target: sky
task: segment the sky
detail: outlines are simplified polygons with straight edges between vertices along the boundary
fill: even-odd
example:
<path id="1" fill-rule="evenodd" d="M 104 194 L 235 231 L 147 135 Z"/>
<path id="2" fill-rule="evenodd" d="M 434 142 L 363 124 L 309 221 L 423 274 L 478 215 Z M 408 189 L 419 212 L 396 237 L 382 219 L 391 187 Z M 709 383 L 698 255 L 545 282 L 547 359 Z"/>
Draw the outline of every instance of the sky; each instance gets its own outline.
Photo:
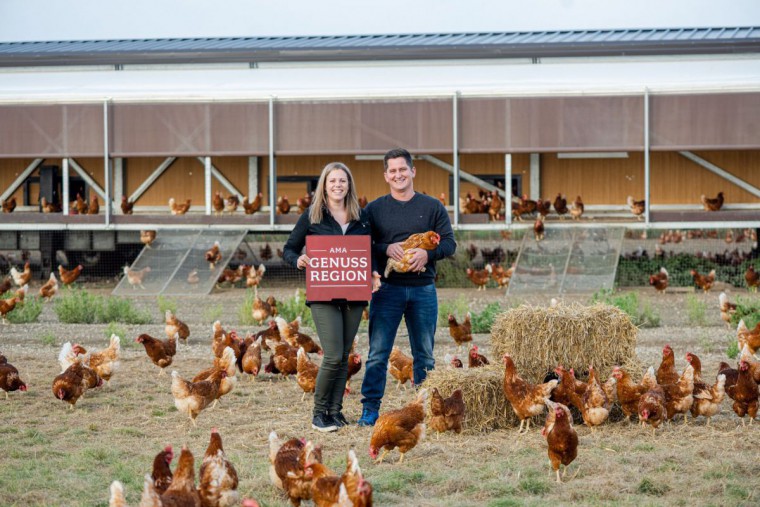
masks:
<path id="1" fill-rule="evenodd" d="M 455 32 L 495 32 L 579 29 L 684 27 L 735 26 L 760 26 L 760 0 L 385 0 L 381 2 L 362 0 L 23 0 L 0 0 L 0 42 L 22 41 L 264 36 L 380 34 Z"/>

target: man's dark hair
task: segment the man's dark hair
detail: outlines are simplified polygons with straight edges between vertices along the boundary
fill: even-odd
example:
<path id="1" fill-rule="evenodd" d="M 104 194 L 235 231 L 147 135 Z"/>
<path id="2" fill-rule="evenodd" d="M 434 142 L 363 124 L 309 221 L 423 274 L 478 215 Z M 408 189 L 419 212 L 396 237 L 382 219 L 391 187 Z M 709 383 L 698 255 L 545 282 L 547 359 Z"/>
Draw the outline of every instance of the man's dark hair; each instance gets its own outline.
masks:
<path id="1" fill-rule="evenodd" d="M 384 164 L 384 170 L 387 171 L 388 167 L 388 160 L 398 158 L 404 158 L 410 170 L 413 166 L 412 157 L 410 153 L 405 149 L 401 148 L 397 148 L 391 150 L 386 153 L 383 160 Z"/>

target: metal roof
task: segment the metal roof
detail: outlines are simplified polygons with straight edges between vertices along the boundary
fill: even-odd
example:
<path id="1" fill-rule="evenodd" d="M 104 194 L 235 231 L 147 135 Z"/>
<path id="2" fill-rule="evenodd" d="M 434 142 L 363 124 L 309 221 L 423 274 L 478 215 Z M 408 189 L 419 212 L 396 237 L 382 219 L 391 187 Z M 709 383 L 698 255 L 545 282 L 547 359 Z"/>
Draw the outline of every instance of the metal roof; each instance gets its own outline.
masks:
<path id="1" fill-rule="evenodd" d="M 760 27 L 712 27 L 708 28 L 676 28 L 585 30 L 483 33 L 396 34 L 374 35 L 197 38 L 67 41 L 14 42 L 0 43 L 0 67 L 75 65 L 245 62 L 395 60 L 421 59 L 426 60 L 449 59 L 524 58 L 588 56 L 760 53 Z"/>

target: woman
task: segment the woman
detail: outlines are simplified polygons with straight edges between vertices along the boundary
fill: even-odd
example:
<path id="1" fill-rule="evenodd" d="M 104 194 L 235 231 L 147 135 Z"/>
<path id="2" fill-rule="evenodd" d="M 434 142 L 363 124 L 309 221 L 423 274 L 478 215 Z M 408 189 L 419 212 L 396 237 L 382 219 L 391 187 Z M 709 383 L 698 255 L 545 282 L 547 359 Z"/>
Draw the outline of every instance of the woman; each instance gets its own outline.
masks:
<path id="1" fill-rule="evenodd" d="M 342 413 L 342 404 L 348 369 L 348 359 L 359 325 L 366 301 L 306 301 L 310 307 L 324 354 L 316 381 L 312 427 L 320 431 L 334 431 L 348 423 Z M 370 229 L 365 212 L 360 208 L 350 169 L 342 163 L 334 162 L 325 166 L 319 179 L 312 204 L 299 218 L 284 247 L 283 259 L 301 271 L 309 264 L 309 257 L 302 253 L 307 235 L 370 235 Z M 373 284 L 379 285 L 379 275 L 373 272 Z"/>

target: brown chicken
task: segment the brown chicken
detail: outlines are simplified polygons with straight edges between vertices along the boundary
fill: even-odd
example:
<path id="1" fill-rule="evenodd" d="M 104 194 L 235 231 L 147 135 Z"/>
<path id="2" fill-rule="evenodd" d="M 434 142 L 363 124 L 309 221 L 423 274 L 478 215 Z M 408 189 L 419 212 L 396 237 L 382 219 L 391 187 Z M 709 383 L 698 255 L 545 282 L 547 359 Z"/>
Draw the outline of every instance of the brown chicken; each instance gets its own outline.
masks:
<path id="1" fill-rule="evenodd" d="M 267 261 L 272 259 L 272 250 L 271 246 L 267 243 L 262 247 L 260 247 L 259 251 L 259 255 L 260 257 L 263 261 Z"/>
<path id="2" fill-rule="evenodd" d="M 18 298 L 14 296 L 8 299 L 0 299 L 0 315 L 2 318 L 2 324 L 8 324 L 7 317 L 6 319 L 8 313 L 12 312 L 15 308 L 18 301 Z"/>
<path id="3" fill-rule="evenodd" d="M 568 210 L 566 198 L 563 194 L 558 193 L 554 201 L 553 205 L 555 210 L 561 219 L 563 219 L 565 214 L 567 214 L 569 210 Z"/>
<path id="4" fill-rule="evenodd" d="M 490 264 L 486 264 L 484 270 L 475 270 L 471 268 L 466 268 L 466 276 L 472 283 L 478 287 L 478 291 L 482 290 L 486 291 L 486 286 L 493 271 L 493 269 Z"/>
<path id="5" fill-rule="evenodd" d="M 169 205 L 170 211 L 172 215 L 182 215 L 186 214 L 189 210 L 191 206 L 191 199 L 187 199 L 184 204 L 177 203 L 174 198 L 169 198 Z"/>
<path id="6" fill-rule="evenodd" d="M 224 451 L 221 436 L 216 428 L 212 428 L 209 444 L 207 448 L 199 470 L 199 493 L 202 507 L 230 507 L 239 505 L 240 500 L 238 491 L 238 476 L 234 465 L 228 460 Z"/>
<path id="7" fill-rule="evenodd" d="M 246 288 L 252 288 L 260 286 L 261 282 L 266 271 L 266 266 L 262 262 L 257 269 L 251 268 L 248 272 L 246 278 Z"/>
<path id="8" fill-rule="evenodd" d="M 253 338 L 256 339 L 262 338 L 261 346 L 262 350 L 270 350 L 270 343 L 276 344 L 282 341 L 277 324 L 275 320 L 270 320 L 267 328 L 263 330 L 259 331 L 254 334 Z"/>
<path id="9" fill-rule="evenodd" d="M 110 384 L 110 380 L 115 371 L 119 368 L 121 351 L 120 348 L 120 337 L 114 334 L 110 336 L 110 342 L 108 347 L 99 352 L 93 352 L 89 354 L 89 359 L 85 358 L 85 363 L 101 377 L 105 382 Z"/>
<path id="10" fill-rule="evenodd" d="M 538 242 L 543 240 L 545 236 L 545 227 L 544 223 L 545 217 L 539 214 L 534 224 L 533 228 L 535 240 Z"/>
<path id="11" fill-rule="evenodd" d="M 737 327 L 737 336 L 738 346 L 740 350 L 747 346 L 752 354 L 755 354 L 758 349 L 760 349 L 760 322 L 751 330 L 748 329 L 743 319 L 741 319 Z"/>
<path id="12" fill-rule="evenodd" d="M 297 374 L 297 359 L 298 349 L 291 346 L 285 341 L 278 343 L 270 343 L 269 345 L 273 352 L 272 359 L 272 363 L 276 370 L 276 372 L 271 370 L 267 373 L 279 373 L 284 377 L 290 375 Z"/>
<path id="13" fill-rule="evenodd" d="M 707 275 L 700 275 L 696 270 L 692 269 L 690 272 L 697 287 L 701 289 L 706 293 L 711 289 L 713 285 L 715 280 L 716 272 L 713 268 Z"/>
<path id="14" fill-rule="evenodd" d="M 186 345 L 190 332 L 189 328 L 183 321 L 179 320 L 173 312 L 167 309 L 165 313 L 165 333 L 169 339 L 176 334 L 180 342 Z"/>
<path id="15" fill-rule="evenodd" d="M 508 269 L 504 269 L 504 267 L 498 264 L 492 264 L 491 266 L 492 270 L 491 275 L 492 278 L 497 284 L 500 289 L 506 289 L 510 281 L 515 269 L 515 263 Z"/>
<path id="16" fill-rule="evenodd" d="M 312 496 L 315 506 L 322 507 L 347 506 L 372 506 L 372 486 L 365 480 L 354 451 L 350 449 L 348 453 L 345 472 L 340 476 L 333 475 L 316 478 L 312 484 Z M 320 473 L 315 471 L 315 467 L 311 463 L 312 476 L 316 477 Z"/>
<path id="17" fill-rule="evenodd" d="M 172 364 L 173 358 L 176 353 L 176 335 L 164 341 L 152 337 L 146 334 L 142 334 L 137 337 L 135 341 L 143 345 L 148 356 L 154 364 L 160 368 L 159 375 L 164 374 L 164 369 Z"/>
<path id="18" fill-rule="evenodd" d="M 705 211 L 719 211 L 722 207 L 724 203 L 724 196 L 723 192 L 719 192 L 716 198 L 708 198 L 703 194 L 700 199 Z"/>
<path id="19" fill-rule="evenodd" d="M 750 372 L 754 380 L 760 384 L 760 362 L 750 351 L 749 347 L 745 345 L 741 351 L 739 356 L 739 360 L 745 360 L 749 365 Z"/>
<path id="20" fill-rule="evenodd" d="M 654 436 L 656 429 L 666 418 L 666 414 L 665 395 L 662 387 L 657 384 L 650 388 L 639 398 L 638 411 L 639 420 L 644 424 L 650 424 Z"/>
<path id="21" fill-rule="evenodd" d="M 212 208 L 214 211 L 214 215 L 218 216 L 223 214 L 224 208 L 224 200 L 221 192 L 218 191 L 213 194 L 212 200 Z"/>
<path id="22" fill-rule="evenodd" d="M 726 392 L 730 398 L 734 401 L 732 408 L 742 421 L 742 425 L 746 424 L 744 420 L 744 415 L 750 415 L 750 426 L 758 413 L 758 385 L 753 378 L 747 361 L 742 360 L 739 364 L 737 380 L 735 384 L 725 388 Z"/>
<path id="23" fill-rule="evenodd" d="M 86 214 L 88 210 L 88 204 L 78 192 L 76 198 L 73 204 L 72 208 L 79 214 Z"/>
<path id="24" fill-rule="evenodd" d="M 661 385 L 668 384 L 673 384 L 677 383 L 680 377 L 675 368 L 675 359 L 673 349 L 667 344 L 663 347 L 662 356 L 662 360 L 656 374 L 657 383 Z"/>
<path id="25" fill-rule="evenodd" d="M 576 388 L 574 377 L 562 365 L 558 365 L 553 371 L 558 378 L 558 383 L 551 393 L 550 399 L 555 402 L 569 407 L 573 405 L 580 411 L 582 407 L 582 402 L 581 398 L 586 389 L 585 385 L 581 388 Z"/>
<path id="26" fill-rule="evenodd" d="M 264 302 L 258 295 L 256 295 L 252 306 L 252 317 L 260 326 L 268 317 L 273 317 L 277 315 L 276 302 L 275 298 L 273 296 L 269 296 Z"/>
<path id="27" fill-rule="evenodd" d="M 75 282 L 81 274 L 84 268 L 82 265 L 78 265 L 78 266 L 70 270 L 66 270 L 61 264 L 58 267 L 59 276 L 62 284 L 68 286 Z"/>
<path id="28" fill-rule="evenodd" d="M 133 211 L 134 203 L 128 199 L 127 195 L 122 195 L 121 200 L 121 210 L 123 215 L 132 215 Z"/>
<path id="29" fill-rule="evenodd" d="M 470 349 L 468 354 L 469 360 L 469 368 L 482 367 L 490 364 L 489 360 L 483 355 L 479 353 L 479 349 L 477 345 L 473 345 Z"/>
<path id="30" fill-rule="evenodd" d="M 733 316 L 736 312 L 736 304 L 730 302 L 725 292 L 721 292 L 719 296 L 719 307 L 720 311 L 721 319 L 725 322 L 729 329 L 731 328 L 731 320 Z"/>
<path id="31" fill-rule="evenodd" d="M 61 206 L 58 203 L 46 201 L 48 200 L 43 196 L 40 200 L 40 205 L 43 213 L 60 213 L 62 210 Z"/>
<path id="32" fill-rule="evenodd" d="M 649 284 L 655 288 L 658 293 L 664 293 L 667 288 L 669 284 L 669 275 L 667 270 L 663 267 L 661 267 L 658 273 L 649 276 Z"/>
<path id="33" fill-rule="evenodd" d="M 31 267 L 29 262 L 26 262 L 22 271 L 20 272 L 13 267 L 12 266 L 10 270 L 10 274 L 14 282 L 18 287 L 22 287 L 28 284 L 31 279 L 32 275 Z"/>
<path id="34" fill-rule="evenodd" d="M 755 269 L 754 265 L 750 264 L 745 272 L 744 276 L 748 289 L 753 292 L 757 292 L 760 285 L 760 274 Z"/>
<path id="35" fill-rule="evenodd" d="M 132 289 L 135 290 L 139 287 L 144 290 L 145 288 L 143 282 L 147 274 L 151 272 L 151 267 L 147 266 L 141 269 L 133 269 L 128 266 L 124 266 L 123 271 L 124 275 Z"/>
<path id="36" fill-rule="evenodd" d="M 157 234 L 155 230 L 140 230 L 140 242 L 147 248 L 151 248 L 151 244 L 155 241 Z"/>
<path id="37" fill-rule="evenodd" d="M 628 422 L 630 422 L 630 417 L 638 412 L 639 401 L 641 397 L 648 389 L 643 382 L 638 384 L 634 383 L 629 374 L 622 367 L 614 366 L 612 374 L 617 380 L 616 389 L 618 402 Z M 650 375 L 654 378 L 654 368 L 650 367 L 651 372 Z"/>
<path id="38" fill-rule="evenodd" d="M 517 373 L 514 362 L 509 354 L 504 354 L 503 359 L 505 366 L 505 374 L 503 384 L 503 389 L 506 397 L 521 422 L 518 434 L 529 430 L 531 417 L 539 415 L 543 412 L 546 400 L 550 397 L 552 390 L 557 386 L 558 381 L 554 380 L 541 384 L 531 384 L 522 379 Z"/>
<path id="39" fill-rule="evenodd" d="M 701 377 L 701 362 L 698 356 L 692 353 L 687 353 L 686 358 L 689 363 L 693 368 L 694 372 L 694 379 L 693 402 L 690 410 L 693 417 L 704 416 L 707 421 L 707 426 L 709 426 L 711 417 L 720 412 L 721 405 L 725 395 L 726 374 L 718 375 L 715 384 L 711 386 L 705 383 Z"/>
<path id="40" fill-rule="evenodd" d="M 262 203 L 262 197 L 263 199 L 262 193 L 258 193 L 251 203 L 249 203 L 248 196 L 244 197 L 242 204 L 244 211 L 245 215 L 251 215 L 260 210 Z"/>
<path id="41" fill-rule="evenodd" d="M 165 492 L 172 482 L 173 476 L 170 466 L 174 456 L 172 445 L 168 445 L 154 457 L 152 472 L 151 476 L 154 488 L 159 495 Z"/>
<path id="42" fill-rule="evenodd" d="M 313 479 L 313 470 L 308 469 L 308 465 L 322 461 L 321 446 L 314 446 L 312 442 L 294 438 L 283 443 L 273 430 L 269 436 L 270 479 L 276 487 L 285 491 L 293 505 L 299 506 L 302 500 L 311 500 Z"/>
<path id="43" fill-rule="evenodd" d="M 593 431 L 595 427 L 600 425 L 606 421 L 609 415 L 609 411 L 611 406 L 611 402 L 605 391 L 597 380 L 594 366 L 589 366 L 589 376 L 587 384 L 587 388 L 581 399 L 582 403 L 582 408 L 581 410 L 584 422 Z"/>
<path id="44" fill-rule="evenodd" d="M 346 386 L 344 392 L 344 396 L 351 393 L 350 382 L 352 377 L 361 370 L 362 364 L 362 357 L 360 353 L 354 352 L 350 352 L 348 360 L 348 368 Z"/>
<path id="45" fill-rule="evenodd" d="M 46 300 L 50 300 L 58 291 L 58 284 L 57 279 L 54 272 L 51 272 L 48 282 L 42 285 L 39 290 L 39 295 L 42 299 Z"/>
<path id="46" fill-rule="evenodd" d="M 193 425 L 196 426 L 195 420 L 200 412 L 206 408 L 217 399 L 218 392 L 222 381 L 226 376 L 226 371 L 220 368 L 215 370 L 207 380 L 193 382 L 182 379 L 176 370 L 172 372 L 172 380 L 171 391 L 175 401 L 175 405 L 180 413 L 188 415 Z"/>
<path id="47" fill-rule="evenodd" d="M 387 279 L 392 270 L 403 274 L 411 269 L 410 264 L 414 253 L 412 250 L 417 248 L 430 251 L 438 247 L 440 240 L 440 235 L 432 230 L 427 232 L 414 234 L 401 243 L 401 246 L 404 251 L 403 257 L 400 262 L 388 257 L 384 275 Z M 421 273 L 427 269 L 423 266 Z"/>
<path id="48" fill-rule="evenodd" d="M 307 393 L 314 393 L 316 385 L 316 379 L 319 371 L 319 367 L 311 361 L 303 347 L 299 347 L 297 354 L 297 382 L 303 391 L 303 393 L 301 401 L 303 401 Z"/>
<path id="49" fill-rule="evenodd" d="M 12 287 L 12 278 L 9 276 L 3 279 L 0 283 L 0 294 L 3 294 L 9 291 Z"/>
<path id="50" fill-rule="evenodd" d="M 213 245 L 210 249 L 205 252 L 205 259 L 209 264 L 209 269 L 214 270 L 217 263 L 221 262 L 222 258 L 222 254 L 220 249 L 220 245 L 219 241 L 215 241 Z"/>
<path id="51" fill-rule="evenodd" d="M 201 507 L 201 499 L 195 485 L 194 456 L 189 450 L 186 445 L 184 445 L 179 456 L 177 469 L 175 471 L 171 484 L 161 496 L 161 507 Z"/>
<path id="52" fill-rule="evenodd" d="M 27 384 L 21 380 L 18 370 L 12 364 L 8 363 L 6 357 L 0 354 L 0 390 L 4 391 L 6 400 L 8 399 L 8 392 L 11 392 L 19 390 L 23 392 L 27 391 Z"/>
<path id="53" fill-rule="evenodd" d="M 536 210 L 541 217 L 546 218 L 551 212 L 552 204 L 550 200 L 542 200 L 539 198 L 536 202 L 537 206 Z"/>
<path id="54" fill-rule="evenodd" d="M 296 203 L 298 211 L 298 214 L 302 214 L 308 209 L 311 204 L 312 200 L 312 194 L 306 193 L 304 196 L 297 199 Z"/>
<path id="55" fill-rule="evenodd" d="M 279 196 L 277 200 L 276 205 L 277 214 L 281 214 L 286 215 L 289 213 L 291 206 L 288 199 L 287 195 Z"/>
<path id="56" fill-rule="evenodd" d="M 256 376 L 257 376 L 261 368 L 262 360 L 261 351 L 263 339 L 260 337 L 254 340 L 252 336 L 245 339 L 246 344 L 245 351 L 242 356 L 241 365 L 241 370 L 251 376 L 251 379 Z M 251 343 L 247 341 L 251 339 Z"/>
<path id="57" fill-rule="evenodd" d="M 280 337 L 289 343 L 293 347 L 303 347 L 307 353 L 316 353 L 322 355 L 323 353 L 322 348 L 309 336 L 303 333 L 299 332 L 297 328 L 294 328 L 281 317 L 274 318 L 279 330 Z"/>
<path id="58" fill-rule="evenodd" d="M 547 399 L 546 404 L 548 408 L 546 421 L 541 433 L 546 439 L 548 447 L 547 451 L 552 468 L 556 474 L 556 479 L 558 483 L 562 482 L 559 470 L 561 465 L 565 466 L 562 477 L 566 476 L 567 468 L 577 456 L 577 450 L 579 441 L 577 434 L 572 425 L 572 416 L 568 407 L 563 404 L 553 402 Z"/>
<path id="59" fill-rule="evenodd" d="M 465 405 L 463 399 L 463 394 L 461 389 L 457 389 L 447 398 L 442 397 L 437 388 L 433 388 L 431 393 L 429 426 L 433 430 L 440 433 L 447 431 L 453 431 L 458 434 L 462 432 L 462 424 L 465 414 Z"/>
<path id="60" fill-rule="evenodd" d="M 452 337 L 457 345 L 458 350 L 461 349 L 462 345 L 472 341 L 471 320 L 471 313 L 468 311 L 461 325 L 453 314 L 448 314 L 449 332 L 450 336 Z"/>
<path id="61" fill-rule="evenodd" d="M 99 204 L 99 202 L 96 195 L 92 195 L 90 203 L 89 206 L 87 210 L 87 214 L 91 215 L 95 215 L 99 214 L 100 209 Z"/>
<path id="62" fill-rule="evenodd" d="M 396 346 L 394 346 L 389 357 L 389 362 L 388 371 L 397 381 L 397 389 L 408 381 L 414 386 L 413 359 L 407 356 Z"/>
<path id="63" fill-rule="evenodd" d="M 220 357 L 215 357 L 214 362 L 212 367 L 203 370 L 194 376 L 191 382 L 195 383 L 213 379 L 219 371 L 223 371 L 225 375 L 219 382 L 218 388 L 214 400 L 213 408 L 222 397 L 232 391 L 237 382 L 235 367 L 236 367 L 236 356 L 231 347 L 225 347 Z"/>
<path id="64" fill-rule="evenodd" d="M 217 328 L 217 324 L 219 321 L 214 322 L 214 335 L 212 341 L 212 352 L 216 358 L 221 358 L 222 357 L 226 348 L 231 348 L 236 358 L 242 357 L 242 352 L 241 347 L 243 343 L 242 339 L 237 334 L 234 330 L 228 333 L 221 329 L 221 325 Z M 222 332 L 217 332 L 218 328 Z"/>
<path id="65" fill-rule="evenodd" d="M 628 195 L 627 200 L 627 205 L 629 206 L 631 213 L 635 216 L 640 220 L 644 219 L 645 206 L 646 202 L 645 200 L 634 200 L 633 196 Z"/>
<path id="66" fill-rule="evenodd" d="M 65 371 L 54 378 L 52 386 L 52 391 L 55 397 L 62 401 L 68 402 L 73 409 L 79 398 L 84 394 L 85 390 L 91 387 L 96 387 L 102 384 L 102 380 L 90 369 L 81 362 L 75 362 Z"/>
<path id="67" fill-rule="evenodd" d="M 498 221 L 501 217 L 501 211 L 503 207 L 503 202 L 498 192 L 492 190 L 490 203 L 488 209 L 489 219 L 492 221 Z"/>
<path id="68" fill-rule="evenodd" d="M 3 213 L 12 213 L 15 209 L 17 205 L 16 198 L 12 196 L 9 200 L 2 201 L 2 209 Z"/>
<path id="69" fill-rule="evenodd" d="M 399 464 L 403 462 L 404 457 L 407 452 L 416 446 L 425 434 L 425 407 L 428 394 L 428 389 L 421 389 L 414 400 L 402 408 L 384 413 L 377 419 L 370 442 L 369 451 L 370 457 L 380 463 L 388 452 L 398 447 L 400 454 Z M 383 453 L 378 457 L 381 448 Z"/>
<path id="70" fill-rule="evenodd" d="M 582 216 L 585 210 L 585 206 L 580 195 L 579 194 L 570 209 L 570 213 L 574 220 L 579 220 Z"/>
<path id="71" fill-rule="evenodd" d="M 687 365 L 677 383 L 661 385 L 665 395 L 666 416 L 668 420 L 672 420 L 677 414 L 683 414 L 685 423 L 687 422 L 688 414 L 693 403 L 694 379 L 694 369 L 691 365 Z"/>

